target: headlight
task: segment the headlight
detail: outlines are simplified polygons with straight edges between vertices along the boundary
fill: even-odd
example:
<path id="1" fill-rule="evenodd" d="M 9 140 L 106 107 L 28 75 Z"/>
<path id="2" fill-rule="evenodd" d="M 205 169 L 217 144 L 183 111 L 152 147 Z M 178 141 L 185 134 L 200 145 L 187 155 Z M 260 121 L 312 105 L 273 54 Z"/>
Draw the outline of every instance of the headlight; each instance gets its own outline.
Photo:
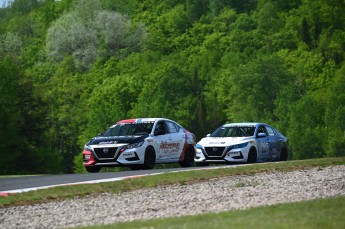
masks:
<path id="1" fill-rule="evenodd" d="M 140 142 L 127 145 L 127 149 L 131 149 L 141 147 L 144 143 L 144 141 Z"/>
<path id="2" fill-rule="evenodd" d="M 229 147 L 229 149 L 237 149 L 246 147 L 248 144 L 248 142 L 245 142 L 245 143 L 234 145 Z"/>
<path id="3" fill-rule="evenodd" d="M 198 149 L 203 149 L 202 145 L 198 144 L 197 143 L 195 147 Z"/>
<path id="4" fill-rule="evenodd" d="M 132 149 L 140 147 L 144 144 L 144 141 L 136 143 L 135 143 L 123 146 L 120 151 L 120 153 L 121 153 L 127 149 Z"/>
<path id="5" fill-rule="evenodd" d="M 84 150 L 91 151 L 92 151 L 92 149 L 89 145 L 85 145 L 84 148 Z"/>

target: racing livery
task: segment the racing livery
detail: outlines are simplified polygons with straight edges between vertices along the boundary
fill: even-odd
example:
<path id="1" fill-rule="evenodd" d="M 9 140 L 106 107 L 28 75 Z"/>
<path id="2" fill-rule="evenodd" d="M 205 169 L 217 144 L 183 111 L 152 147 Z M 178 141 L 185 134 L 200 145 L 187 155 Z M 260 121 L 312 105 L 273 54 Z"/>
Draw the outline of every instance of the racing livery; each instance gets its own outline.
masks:
<path id="1" fill-rule="evenodd" d="M 271 126 L 263 123 L 233 123 L 231 124 L 226 124 L 216 129 L 213 133 L 208 135 L 199 141 L 196 146 L 197 150 L 195 158 L 195 163 L 198 165 L 206 165 L 209 163 L 240 162 L 246 162 L 251 163 L 273 161 L 282 161 L 287 160 L 288 156 L 287 138 Z"/>
<path id="2" fill-rule="evenodd" d="M 161 118 L 140 118 L 138 119 L 131 119 L 118 121 L 104 132 L 98 136 L 93 138 L 85 144 L 83 152 L 83 164 L 88 172 L 99 172 L 102 167 L 128 166 L 132 169 L 152 169 L 156 163 L 167 163 L 178 162 L 183 168 L 194 165 L 195 149 L 195 136 L 180 125 L 172 120 Z"/>

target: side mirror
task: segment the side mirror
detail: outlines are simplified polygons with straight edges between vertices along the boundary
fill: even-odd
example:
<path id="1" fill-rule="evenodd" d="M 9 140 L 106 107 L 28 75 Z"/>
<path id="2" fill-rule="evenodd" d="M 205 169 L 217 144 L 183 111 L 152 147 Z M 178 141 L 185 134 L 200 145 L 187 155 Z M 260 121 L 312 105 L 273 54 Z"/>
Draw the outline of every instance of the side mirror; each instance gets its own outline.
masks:
<path id="1" fill-rule="evenodd" d="M 99 136 L 103 136 L 103 132 L 102 132 L 97 135 Z"/>
<path id="2" fill-rule="evenodd" d="M 206 137 L 210 137 L 211 135 L 212 134 L 207 134 Z"/>
<path id="3" fill-rule="evenodd" d="M 258 136 L 258 138 L 263 138 L 267 136 L 266 133 L 259 133 Z"/>

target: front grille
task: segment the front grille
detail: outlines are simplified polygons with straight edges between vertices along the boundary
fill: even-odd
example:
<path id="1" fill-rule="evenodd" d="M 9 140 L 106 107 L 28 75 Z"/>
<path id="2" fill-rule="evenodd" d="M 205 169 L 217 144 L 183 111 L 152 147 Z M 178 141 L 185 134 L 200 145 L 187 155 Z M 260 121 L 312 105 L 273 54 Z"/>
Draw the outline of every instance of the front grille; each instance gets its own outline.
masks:
<path id="1" fill-rule="evenodd" d="M 208 157 L 221 157 L 223 154 L 225 147 L 205 147 L 205 151 L 206 151 Z"/>
<path id="2" fill-rule="evenodd" d="M 99 159 L 110 159 L 115 158 L 116 152 L 118 148 L 119 147 L 106 147 L 102 148 L 94 148 L 94 151 L 98 158 Z"/>

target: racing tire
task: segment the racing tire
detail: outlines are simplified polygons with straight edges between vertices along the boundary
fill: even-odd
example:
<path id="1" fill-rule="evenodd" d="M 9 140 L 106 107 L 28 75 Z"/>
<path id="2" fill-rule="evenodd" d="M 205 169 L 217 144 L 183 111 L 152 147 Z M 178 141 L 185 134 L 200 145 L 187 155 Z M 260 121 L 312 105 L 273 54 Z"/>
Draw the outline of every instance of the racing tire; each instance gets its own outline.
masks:
<path id="1" fill-rule="evenodd" d="M 86 168 L 87 172 L 92 173 L 98 173 L 101 169 L 101 167 L 99 166 L 85 166 L 85 170 Z"/>
<path id="2" fill-rule="evenodd" d="M 255 148 L 251 148 L 248 155 L 247 163 L 256 163 L 257 161 L 257 153 Z"/>
<path id="3" fill-rule="evenodd" d="M 142 165 L 142 169 L 149 170 L 149 169 L 153 169 L 155 167 L 156 159 L 156 155 L 154 149 L 152 147 L 148 147 L 145 152 L 144 164 Z"/>
<path id="4" fill-rule="evenodd" d="M 288 159 L 288 150 L 285 148 L 284 147 L 281 151 L 279 160 L 282 161 L 287 161 Z"/>
<path id="5" fill-rule="evenodd" d="M 184 160 L 180 162 L 179 163 L 181 167 L 190 167 L 194 166 L 194 160 L 195 154 L 194 147 L 193 147 L 189 145 L 187 149 L 186 150 L 184 157 Z"/>

